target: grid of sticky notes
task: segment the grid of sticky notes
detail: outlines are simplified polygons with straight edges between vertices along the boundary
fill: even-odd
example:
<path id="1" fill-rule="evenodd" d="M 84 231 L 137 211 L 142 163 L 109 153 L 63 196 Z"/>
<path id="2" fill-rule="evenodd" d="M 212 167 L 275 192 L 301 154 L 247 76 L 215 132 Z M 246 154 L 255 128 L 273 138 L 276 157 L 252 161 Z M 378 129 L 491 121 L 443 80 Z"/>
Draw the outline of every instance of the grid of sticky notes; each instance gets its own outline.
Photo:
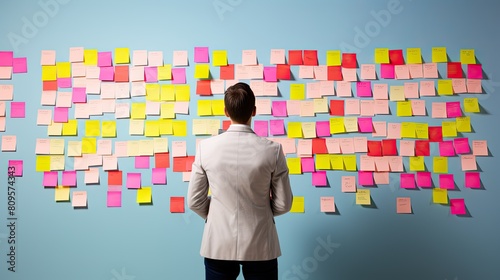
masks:
<path id="1" fill-rule="evenodd" d="M 7 119 L 20 119 L 25 118 L 26 112 L 26 104 L 22 101 L 14 101 L 14 85 L 8 82 L 13 79 L 13 74 L 27 73 L 27 57 L 14 57 L 13 51 L 0 51 L 0 132 L 2 132 L 0 152 L 15 152 L 17 148 L 17 140 L 16 135 L 3 134 L 3 132 L 7 133 Z"/>

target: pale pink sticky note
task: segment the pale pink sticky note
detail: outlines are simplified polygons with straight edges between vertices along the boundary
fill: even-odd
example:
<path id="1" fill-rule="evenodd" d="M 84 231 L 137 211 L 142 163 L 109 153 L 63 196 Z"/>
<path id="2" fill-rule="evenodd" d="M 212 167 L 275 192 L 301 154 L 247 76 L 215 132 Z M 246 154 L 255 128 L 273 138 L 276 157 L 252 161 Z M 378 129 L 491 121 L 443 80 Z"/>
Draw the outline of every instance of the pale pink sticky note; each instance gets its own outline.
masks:
<path id="1" fill-rule="evenodd" d="M 375 101 L 373 100 L 361 100 L 360 103 L 360 115 L 363 116 L 374 116 L 375 114 Z"/>
<path id="2" fill-rule="evenodd" d="M 410 74 L 410 76 L 412 79 L 416 79 L 423 78 L 423 65 L 421 64 L 409 64 L 408 67 Z"/>
<path id="3" fill-rule="evenodd" d="M 375 157 L 373 157 L 365 155 L 360 155 L 360 165 L 359 170 L 362 171 L 375 171 Z"/>
<path id="4" fill-rule="evenodd" d="M 410 75 L 409 70 L 407 65 L 395 65 L 395 78 L 398 79 L 410 79 Z"/>
<path id="5" fill-rule="evenodd" d="M 467 79 L 467 92 L 470 93 L 482 93 L 482 80 L 478 79 Z"/>
<path id="6" fill-rule="evenodd" d="M 438 78 L 438 74 L 437 63 L 426 63 L 424 64 L 423 65 L 423 72 L 424 78 Z"/>
<path id="7" fill-rule="evenodd" d="M 319 65 L 317 66 L 313 66 L 314 75 L 314 79 L 318 81 L 327 81 L 328 77 L 328 69 L 326 65 Z"/>
<path id="8" fill-rule="evenodd" d="M 415 156 L 415 141 L 411 140 L 401 140 L 400 142 L 399 155 L 404 156 Z"/>
<path id="9" fill-rule="evenodd" d="M 362 64 L 361 67 L 361 79 L 366 80 L 374 80 L 376 79 L 375 64 Z"/>
<path id="10" fill-rule="evenodd" d="M 346 100 L 345 101 L 345 115 L 359 115 L 360 113 L 360 106 L 359 99 L 348 99 Z"/>
<path id="11" fill-rule="evenodd" d="M 335 206 L 334 197 L 320 197 L 320 206 L 321 212 L 329 212 L 334 213 L 335 211 Z"/>
<path id="12" fill-rule="evenodd" d="M 42 50 L 41 53 L 41 65 L 55 65 L 56 63 L 56 51 L 54 50 Z"/>
<path id="13" fill-rule="evenodd" d="M 270 64 L 284 64 L 286 63 L 285 58 L 285 49 L 271 49 L 270 56 Z"/>
<path id="14" fill-rule="evenodd" d="M 1 146 L 1 151 L 6 152 L 15 152 L 16 150 L 17 143 L 17 139 L 16 135 L 2 135 L 1 140 L 2 141 Z"/>
<path id="15" fill-rule="evenodd" d="M 297 155 L 300 157 L 310 157 L 312 154 L 312 140 L 310 139 L 300 139 L 298 140 L 297 149 Z"/>
<path id="16" fill-rule="evenodd" d="M 367 152 L 367 137 L 353 137 L 354 149 L 356 153 L 362 153 Z"/>
<path id="17" fill-rule="evenodd" d="M 312 98 L 310 99 L 317 98 L 321 98 L 320 83 L 318 82 L 314 82 L 310 83 L 307 83 L 306 86 L 306 98 Z"/>
<path id="18" fill-rule="evenodd" d="M 411 99 L 414 98 L 419 98 L 419 93 L 418 82 L 406 82 L 408 83 L 404 83 L 404 90 L 405 98 Z"/>
<path id="19" fill-rule="evenodd" d="M 389 156 L 391 157 L 387 157 L 389 161 L 390 171 L 393 172 L 402 172 L 404 171 L 403 167 L 402 158 L 401 156 Z"/>
<path id="20" fill-rule="evenodd" d="M 334 96 L 335 94 L 334 81 L 320 81 L 320 90 L 321 96 Z"/>
<path id="21" fill-rule="evenodd" d="M 314 77 L 314 66 L 300 65 L 299 68 L 299 78 L 304 79 L 313 79 Z"/>
<path id="22" fill-rule="evenodd" d="M 388 172 L 390 171 L 389 160 L 387 157 L 372 157 L 374 158 L 375 166 L 375 171 L 380 172 Z"/>
<path id="23" fill-rule="evenodd" d="M 257 99 L 255 104 L 256 106 L 256 114 L 259 115 L 270 115 L 271 113 L 271 100 L 269 99 Z"/>
<path id="24" fill-rule="evenodd" d="M 163 52 L 161 51 L 149 51 L 148 54 L 148 66 L 163 66 Z M 176 57 L 175 51 L 174 54 L 174 62 L 180 62 L 175 59 L 180 59 L 182 63 L 174 63 L 174 66 L 186 66 L 188 65 L 187 60 L 187 51 L 183 51 L 183 53 L 178 55 L 180 57 Z"/>
<path id="25" fill-rule="evenodd" d="M 84 60 L 84 48 L 82 47 L 71 47 L 69 50 L 69 61 L 73 63 L 76 62 L 83 62 Z"/>
<path id="26" fill-rule="evenodd" d="M 473 155 L 478 156 L 488 156 L 488 148 L 487 141 L 485 140 L 474 140 L 473 139 L 472 144 Z"/>
<path id="27" fill-rule="evenodd" d="M 50 139 L 36 139 L 35 153 L 38 154 L 50 154 Z"/>
<path id="28" fill-rule="evenodd" d="M 8 101 L 13 100 L 13 91 L 14 93 L 13 85 L 9 85 L 3 84 L 4 85 L 0 85 L 0 100 L 4 101 Z M 43 91 L 42 92 L 43 94 Z"/>
<path id="29" fill-rule="evenodd" d="M 351 83 L 348 81 L 338 81 L 337 84 L 336 93 L 337 91 L 337 96 L 342 97 L 350 97 L 352 96 L 352 92 Z"/>
<path id="30" fill-rule="evenodd" d="M 188 154 L 187 153 L 186 141 L 172 141 L 172 157 L 184 157 Z"/>
<path id="31" fill-rule="evenodd" d="M 397 211 L 395 211 L 399 214 L 412 214 L 411 199 L 410 197 L 397 197 L 397 202 L 396 200 L 397 206 Z"/>
<path id="32" fill-rule="evenodd" d="M 356 192 L 356 177 L 354 176 L 342 176 L 341 181 L 341 186 L 342 192 Z"/>
<path id="33" fill-rule="evenodd" d="M 374 100 L 374 114 L 379 115 L 387 115 L 390 113 L 389 108 L 389 100 Z"/>
<path id="34" fill-rule="evenodd" d="M 85 191 L 73 191 L 72 199 L 71 199 L 73 208 L 74 207 L 87 207 L 87 192 Z"/>
<path id="35" fill-rule="evenodd" d="M 374 172 L 373 175 L 374 179 L 374 183 L 377 185 L 387 185 L 390 183 L 389 172 Z"/>
<path id="36" fill-rule="evenodd" d="M 342 154 L 351 154 L 355 153 L 354 146 L 353 138 L 341 138 L 340 141 L 340 147 Z"/>
<path id="37" fill-rule="evenodd" d="M 327 149 L 329 154 L 339 154 L 341 153 L 340 144 L 340 140 L 337 138 L 326 138 L 326 143 Z"/>
<path id="38" fill-rule="evenodd" d="M 358 80 L 357 77 L 357 73 L 356 68 L 343 68 L 341 69 L 342 73 L 342 76 L 344 81 L 350 82 L 354 82 Z"/>
<path id="39" fill-rule="evenodd" d="M 447 118 L 446 103 L 447 102 L 432 102 L 432 118 Z"/>
<path id="40" fill-rule="evenodd" d="M 435 96 L 436 94 L 435 86 L 435 82 L 431 80 L 423 80 L 425 81 L 420 81 L 420 96 Z"/>
<path id="41" fill-rule="evenodd" d="M 373 89 L 373 98 L 376 99 L 387 100 L 388 98 L 388 84 L 374 84 Z"/>
<path id="42" fill-rule="evenodd" d="M 452 84 L 453 92 L 456 93 L 465 93 L 467 92 L 466 83 L 466 79 L 464 78 L 458 78 L 456 79 L 452 79 Z"/>
<path id="43" fill-rule="evenodd" d="M 461 163 L 462 171 L 473 171 L 477 170 L 476 157 L 477 156 L 471 155 L 462 155 L 460 156 L 461 160 Z"/>
<path id="44" fill-rule="evenodd" d="M 426 113 L 425 100 L 411 100 L 412 114 L 415 116 L 426 116 Z"/>

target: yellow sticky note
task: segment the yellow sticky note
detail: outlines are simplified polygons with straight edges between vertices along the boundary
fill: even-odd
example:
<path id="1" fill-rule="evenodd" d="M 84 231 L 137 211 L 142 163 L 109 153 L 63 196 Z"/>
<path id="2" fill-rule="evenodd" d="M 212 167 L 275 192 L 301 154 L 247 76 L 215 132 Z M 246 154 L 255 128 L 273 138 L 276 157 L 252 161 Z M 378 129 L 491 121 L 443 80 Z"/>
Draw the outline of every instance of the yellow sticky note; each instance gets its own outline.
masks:
<path id="1" fill-rule="evenodd" d="M 63 155 L 51 155 L 50 158 L 50 166 L 51 170 L 55 171 L 56 170 L 65 170 L 65 156 Z"/>
<path id="2" fill-rule="evenodd" d="M 305 211 L 305 201 L 304 196 L 294 196 L 290 212 L 293 213 L 304 213 Z"/>
<path id="3" fill-rule="evenodd" d="M 356 163 L 357 165 L 356 155 L 343 155 L 343 160 L 344 166 L 346 171 L 355 171 L 357 170 Z"/>
<path id="4" fill-rule="evenodd" d="M 290 84 L 290 99 L 293 100 L 304 100 L 305 98 L 305 84 Z"/>
<path id="5" fill-rule="evenodd" d="M 358 132 L 358 121 L 357 117 L 344 117 L 344 125 L 346 132 Z"/>
<path id="6" fill-rule="evenodd" d="M 412 122 L 402 122 L 401 125 L 401 137 L 404 138 L 416 138 L 416 123 Z"/>
<path id="7" fill-rule="evenodd" d="M 442 122 L 442 136 L 451 138 L 453 137 L 457 137 L 457 132 L 456 121 L 454 122 L 449 122 L 446 121 Z"/>
<path id="8" fill-rule="evenodd" d="M 212 65 L 215 66 L 226 66 L 227 64 L 227 51 L 225 50 L 213 50 L 212 53 Z"/>
<path id="9" fill-rule="evenodd" d="M 50 162 L 50 156 L 42 155 L 37 155 L 36 158 L 36 171 L 39 172 L 51 171 Z"/>
<path id="10" fill-rule="evenodd" d="M 316 138 L 316 123 L 314 122 L 302 122 L 301 125 L 302 125 L 302 129 L 303 137 L 309 139 Z"/>
<path id="11" fill-rule="evenodd" d="M 302 126 L 300 122 L 288 122 L 287 129 L 288 137 L 291 138 L 303 138 L 302 130 Z"/>
<path id="12" fill-rule="evenodd" d="M 65 136 L 77 136 L 78 132 L 78 124 L 77 120 L 68 120 L 68 122 L 62 124 L 62 135 Z"/>
<path id="13" fill-rule="evenodd" d="M 464 111 L 470 113 L 479 113 L 480 111 L 479 103 L 478 102 L 478 98 L 465 98 L 463 99 L 464 107 Z"/>
<path id="14" fill-rule="evenodd" d="M 84 65 L 89 66 L 97 66 L 98 58 L 98 51 L 95 49 L 85 49 L 84 52 Z"/>
<path id="15" fill-rule="evenodd" d="M 97 149 L 96 140 L 96 138 L 84 137 L 82 139 L 82 154 L 95 154 Z"/>
<path id="16" fill-rule="evenodd" d="M 160 85 L 158 84 L 152 84 L 148 83 L 147 85 L 146 83 L 146 100 L 151 101 L 160 101 Z"/>
<path id="17" fill-rule="evenodd" d="M 112 138 L 116 137 L 116 121 L 103 121 L 102 124 L 102 137 L 105 138 Z"/>
<path id="18" fill-rule="evenodd" d="M 405 99 L 404 86 L 390 86 L 389 91 L 389 97 L 390 101 L 405 101 Z"/>
<path id="19" fill-rule="evenodd" d="M 406 58 L 407 62 L 407 64 L 420 64 L 422 63 L 421 50 L 420 48 L 407 48 L 406 54 L 407 54 Z"/>
<path id="20" fill-rule="evenodd" d="M 433 158 L 433 172 L 438 173 L 448 173 L 448 157 L 436 156 L 434 157 Z"/>
<path id="21" fill-rule="evenodd" d="M 195 69 L 194 78 L 197 79 L 208 79 L 210 75 L 210 68 L 209 64 L 197 64 L 195 65 Z"/>
<path id="22" fill-rule="evenodd" d="M 212 105 L 211 100 L 198 100 L 197 107 L 198 105 L 197 112 L 198 116 L 212 116 Z"/>
<path id="23" fill-rule="evenodd" d="M 340 66 L 341 64 L 341 51 L 339 50 L 327 50 L 326 53 L 326 65 L 329 66 Z"/>
<path id="24" fill-rule="evenodd" d="M 117 64 L 126 64 L 130 63 L 130 52 L 129 48 L 115 48 L 115 53 L 114 62 Z"/>
<path id="25" fill-rule="evenodd" d="M 328 156 L 330 156 L 330 163 L 333 170 L 344 170 L 344 166 L 343 157 L 342 155 L 337 155 L 333 154 Z"/>
<path id="26" fill-rule="evenodd" d="M 408 117 L 412 116 L 412 108 L 411 101 L 398 101 L 397 104 L 397 116 L 400 117 Z"/>
<path id="27" fill-rule="evenodd" d="M 176 85 L 175 88 L 175 100 L 178 101 L 190 101 L 190 86 L 188 85 Z"/>
<path id="28" fill-rule="evenodd" d="M 177 121 L 172 121 L 173 133 L 174 136 L 187 136 L 187 121 L 181 120 L 175 120 Z"/>
<path id="29" fill-rule="evenodd" d="M 54 139 L 50 139 L 50 144 L 49 153 L 52 155 L 63 155 L 65 152 L 65 143 L 64 139 L 58 139 L 52 138 Z"/>
<path id="30" fill-rule="evenodd" d="M 359 205 L 371 205 L 371 201 L 370 190 L 368 189 L 358 189 L 356 193 L 356 204 Z"/>
<path id="31" fill-rule="evenodd" d="M 146 104 L 144 103 L 132 103 L 131 108 L 131 118 L 134 119 L 145 119 L 146 117 Z"/>
<path id="32" fill-rule="evenodd" d="M 433 47 L 432 50 L 432 62 L 436 63 L 440 63 L 442 62 L 446 63 L 448 61 L 446 47 Z"/>
<path id="33" fill-rule="evenodd" d="M 87 120 L 85 123 L 85 136 L 88 137 L 97 137 L 101 136 L 100 125 L 101 125 L 99 120 Z"/>
<path id="34" fill-rule="evenodd" d="M 429 139 L 428 132 L 428 123 L 416 123 L 415 126 L 416 138 L 421 139 Z"/>
<path id="35" fill-rule="evenodd" d="M 316 170 L 331 170 L 330 155 L 328 154 L 317 154 L 315 160 L 315 166 Z"/>
<path id="36" fill-rule="evenodd" d="M 81 141 L 68 141 L 68 149 L 67 155 L 70 157 L 81 157 L 82 145 Z"/>
<path id="37" fill-rule="evenodd" d="M 475 53 L 474 49 L 461 49 L 460 52 L 460 60 L 462 64 L 476 64 Z"/>
<path id="38" fill-rule="evenodd" d="M 433 203 L 440 204 L 448 204 L 448 200 L 447 189 L 434 188 L 433 191 Z"/>
<path id="39" fill-rule="evenodd" d="M 438 82 L 438 95 L 453 95 L 453 89 L 452 80 L 450 79 L 439 79 Z"/>
<path id="40" fill-rule="evenodd" d="M 56 62 L 57 76 L 57 78 L 70 78 L 71 76 L 71 63 L 69 62 Z"/>
<path id="41" fill-rule="evenodd" d="M 129 134 L 132 135 L 144 135 L 144 120 L 135 120 L 131 119 L 130 121 L 129 119 Z"/>
<path id="42" fill-rule="evenodd" d="M 172 66 L 171 64 L 165 64 L 165 65 L 157 67 L 158 79 L 159 81 L 170 80 L 171 80 L 172 76 L 171 74 Z"/>
<path id="43" fill-rule="evenodd" d="M 161 85 L 160 96 L 160 100 L 163 101 L 175 101 L 175 86 L 171 84 L 163 84 L 165 85 Z"/>
<path id="44" fill-rule="evenodd" d="M 224 110 L 225 106 L 224 104 L 224 100 L 220 99 L 222 100 L 212 100 L 212 112 L 214 116 L 225 116 L 225 112 Z"/>
<path id="45" fill-rule="evenodd" d="M 70 187 L 63 186 L 59 186 L 55 188 L 55 200 L 56 202 L 69 201 L 70 199 Z"/>
<path id="46" fill-rule="evenodd" d="M 410 171 L 425 171 L 425 167 L 424 158 L 423 156 L 411 156 L 413 157 L 409 157 Z"/>
<path id="47" fill-rule="evenodd" d="M 146 120 L 145 123 L 145 136 L 148 137 L 158 137 L 160 136 L 160 132 L 159 123 L 157 120 Z"/>
<path id="48" fill-rule="evenodd" d="M 141 188 L 137 190 L 136 202 L 139 204 L 147 204 L 151 203 L 152 199 L 152 188 L 150 187 L 141 187 Z"/>
<path id="49" fill-rule="evenodd" d="M 330 133 L 333 134 L 345 133 L 344 120 L 344 118 L 343 117 L 340 117 L 336 118 L 330 118 Z"/>
<path id="50" fill-rule="evenodd" d="M 176 117 L 175 112 L 175 103 L 173 102 L 169 102 L 165 103 L 162 103 L 160 109 L 160 118 L 163 119 L 173 119 Z"/>
<path id="51" fill-rule="evenodd" d="M 328 102 L 329 102 L 327 98 L 316 98 L 313 100 L 314 108 L 314 113 L 328 113 Z"/>
<path id="52" fill-rule="evenodd" d="M 160 135 L 172 135 L 173 133 L 173 124 L 172 120 L 164 119 L 159 119 L 158 122 L 159 122 L 160 130 Z"/>
<path id="53" fill-rule="evenodd" d="M 43 65 L 42 68 L 42 81 L 53 81 L 57 80 L 57 67 L 54 65 Z"/>
<path id="54" fill-rule="evenodd" d="M 390 63 L 389 54 L 389 49 L 387 48 L 375 48 L 374 53 L 374 59 L 375 63 L 380 64 L 385 64 Z"/>
<path id="55" fill-rule="evenodd" d="M 62 135 L 62 133 L 63 123 L 56 123 L 52 122 L 51 124 L 47 126 L 47 134 L 50 136 L 58 136 Z"/>
<path id="56" fill-rule="evenodd" d="M 470 116 L 464 116 L 462 117 L 457 117 L 456 120 L 456 128 L 457 132 L 470 132 L 472 131 L 471 126 Z"/>
<path id="57" fill-rule="evenodd" d="M 298 174 L 302 174 L 301 163 L 301 158 L 287 158 L 287 165 L 289 169 L 289 174 L 295 175 Z"/>

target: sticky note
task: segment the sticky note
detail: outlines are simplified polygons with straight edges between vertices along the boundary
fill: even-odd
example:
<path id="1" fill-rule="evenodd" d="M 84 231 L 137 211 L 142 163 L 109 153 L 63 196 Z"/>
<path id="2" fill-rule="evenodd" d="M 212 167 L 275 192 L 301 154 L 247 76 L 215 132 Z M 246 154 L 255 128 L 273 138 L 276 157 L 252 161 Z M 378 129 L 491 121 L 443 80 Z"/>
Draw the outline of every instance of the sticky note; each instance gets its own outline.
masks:
<path id="1" fill-rule="evenodd" d="M 326 186 L 328 185 L 326 171 L 317 171 L 312 173 L 312 185 L 315 186 Z"/>
<path id="2" fill-rule="evenodd" d="M 475 54 L 475 50 L 473 49 L 461 49 L 460 52 L 460 62 L 464 64 L 476 64 Z"/>
<path id="3" fill-rule="evenodd" d="M 76 208 L 81 207 L 87 207 L 87 192 L 85 191 L 73 191 L 72 197 L 71 202 L 72 200 L 72 206 Z"/>
<path id="4" fill-rule="evenodd" d="M 341 181 L 341 186 L 342 192 L 356 192 L 356 180 L 355 176 L 342 176 Z"/>
<path id="5" fill-rule="evenodd" d="M 468 141 L 468 138 L 454 138 L 453 141 L 456 153 L 459 154 L 468 154 L 470 153 L 470 149 Z"/>
<path id="6" fill-rule="evenodd" d="M 150 204 L 152 201 L 152 188 L 150 187 L 143 187 L 137 190 L 136 202 L 139 204 Z"/>
<path id="7" fill-rule="evenodd" d="M 10 112 L 10 117 L 13 118 L 25 118 L 25 102 L 10 102 L 11 107 Z"/>
<path id="8" fill-rule="evenodd" d="M 448 60 L 447 58 L 446 47 L 433 47 L 432 50 L 432 62 L 437 63 L 447 62 Z"/>
<path id="9" fill-rule="evenodd" d="M 409 197 L 397 197 L 396 200 L 396 212 L 399 214 L 411 214 L 412 212 L 411 202 L 411 198 Z"/>
<path id="10" fill-rule="evenodd" d="M 463 101 L 464 107 L 464 111 L 468 113 L 479 113 L 480 111 L 479 103 L 477 98 L 464 98 Z"/>
<path id="11" fill-rule="evenodd" d="M 305 211 L 305 205 L 304 196 L 294 196 L 290 212 L 293 213 L 304 213 Z"/>
<path id="12" fill-rule="evenodd" d="M 436 173 L 448 173 L 448 161 L 447 157 L 436 156 L 434 157 L 433 158 L 433 172 Z"/>
<path id="13" fill-rule="evenodd" d="M 442 136 L 445 137 L 449 138 L 452 137 L 456 137 L 457 135 L 457 133 L 456 122 L 442 122 Z"/>
<path id="14" fill-rule="evenodd" d="M 154 185 L 165 185 L 167 182 L 167 177 L 166 168 L 153 168 L 152 171 L 152 176 L 151 180 Z"/>
<path id="15" fill-rule="evenodd" d="M 433 191 L 433 203 L 440 204 L 448 204 L 448 200 L 447 189 L 434 188 Z"/>
<path id="16" fill-rule="evenodd" d="M 358 189 L 356 193 L 356 204 L 359 205 L 371 205 L 371 203 L 370 190 L 366 189 Z"/>
<path id="17" fill-rule="evenodd" d="M 480 173 L 478 172 L 465 172 L 465 187 L 470 188 L 481 188 Z"/>
<path id="18" fill-rule="evenodd" d="M 410 171 L 425 171 L 425 169 L 424 156 L 410 156 L 409 159 Z"/>
<path id="19" fill-rule="evenodd" d="M 130 63 L 130 52 L 129 48 L 115 48 L 115 55 L 114 60 L 116 64 L 126 64 Z"/>
<path id="20" fill-rule="evenodd" d="M 302 174 L 301 162 L 300 158 L 287 158 L 287 165 L 289 169 L 289 171 L 291 175 L 298 174 Z"/>
<path id="21" fill-rule="evenodd" d="M 380 66 L 381 78 L 386 79 L 394 79 L 395 77 L 395 66 L 391 64 L 381 64 Z"/>
<path id="22" fill-rule="evenodd" d="M 409 64 L 420 64 L 422 63 L 421 50 L 420 48 L 407 48 L 406 53 L 406 57 L 408 65 Z"/>
<path id="23" fill-rule="evenodd" d="M 413 115 L 412 112 L 412 105 L 411 101 L 398 101 L 397 103 L 396 101 L 397 107 L 397 116 L 400 117 L 409 117 Z"/>
<path id="24" fill-rule="evenodd" d="M 185 198 L 183 197 L 170 197 L 170 212 L 173 213 L 184 213 L 185 211 Z"/>
<path id="25" fill-rule="evenodd" d="M 432 187 L 432 179 L 431 172 L 421 171 L 423 172 L 417 172 L 417 186 L 425 188 Z"/>
<path id="26" fill-rule="evenodd" d="M 336 212 L 335 206 L 334 197 L 320 197 L 320 211 L 323 212 L 329 212 L 333 213 Z"/>
<path id="27" fill-rule="evenodd" d="M 327 50 L 326 53 L 326 65 L 329 66 L 340 66 L 341 64 L 341 51 L 339 50 Z"/>
<path id="28" fill-rule="evenodd" d="M 457 132 L 470 132 L 472 131 L 471 126 L 470 116 L 463 116 L 461 117 L 457 117 L 456 120 L 456 128 Z"/>
<path id="29" fill-rule="evenodd" d="M 70 187 L 62 186 L 57 186 L 55 189 L 55 200 L 56 202 L 60 202 L 69 201 L 70 199 Z"/>
<path id="30" fill-rule="evenodd" d="M 212 51 L 212 65 L 215 66 L 226 66 L 227 64 L 227 51 L 225 50 L 216 50 Z"/>
<path id="31" fill-rule="evenodd" d="M 453 190 L 455 188 L 454 183 L 454 179 L 453 174 L 439 174 L 439 187 L 442 189 L 449 189 Z"/>
<path id="32" fill-rule="evenodd" d="M 121 207 L 122 201 L 122 193 L 123 192 L 114 190 L 115 191 L 107 191 L 107 207 Z"/>
<path id="33" fill-rule="evenodd" d="M 390 63 L 389 56 L 389 49 L 387 48 L 375 48 L 374 53 L 374 62 L 378 64 L 385 64 Z"/>
<path id="34" fill-rule="evenodd" d="M 488 148 L 487 141 L 485 140 L 474 140 L 473 139 L 472 144 L 473 155 L 480 156 L 488 156 L 489 152 L 488 153 Z"/>
<path id="35" fill-rule="evenodd" d="M 448 79 L 439 79 L 438 82 L 438 86 L 437 91 L 439 95 L 453 95 L 453 87 L 452 80 Z"/>

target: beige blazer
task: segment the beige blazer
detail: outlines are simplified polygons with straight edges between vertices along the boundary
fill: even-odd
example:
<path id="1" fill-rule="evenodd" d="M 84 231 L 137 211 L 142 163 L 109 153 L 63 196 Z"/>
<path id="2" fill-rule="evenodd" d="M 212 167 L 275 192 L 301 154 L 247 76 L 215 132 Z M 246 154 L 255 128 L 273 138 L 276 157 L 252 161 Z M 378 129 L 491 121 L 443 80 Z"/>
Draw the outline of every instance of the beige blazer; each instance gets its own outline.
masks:
<path id="1" fill-rule="evenodd" d="M 203 235 L 200 254 L 206 258 L 225 260 L 243 260 L 248 261 L 273 259 L 279 257 L 281 253 L 274 217 L 285 213 L 290 210 L 292 202 L 292 194 L 286 161 L 281 145 L 256 135 L 250 127 L 245 125 L 231 125 L 227 131 L 217 136 L 201 141 L 198 147 L 192 169 L 187 198 L 189 208 L 206 220 Z M 210 186 L 211 196 L 207 195 Z"/>

